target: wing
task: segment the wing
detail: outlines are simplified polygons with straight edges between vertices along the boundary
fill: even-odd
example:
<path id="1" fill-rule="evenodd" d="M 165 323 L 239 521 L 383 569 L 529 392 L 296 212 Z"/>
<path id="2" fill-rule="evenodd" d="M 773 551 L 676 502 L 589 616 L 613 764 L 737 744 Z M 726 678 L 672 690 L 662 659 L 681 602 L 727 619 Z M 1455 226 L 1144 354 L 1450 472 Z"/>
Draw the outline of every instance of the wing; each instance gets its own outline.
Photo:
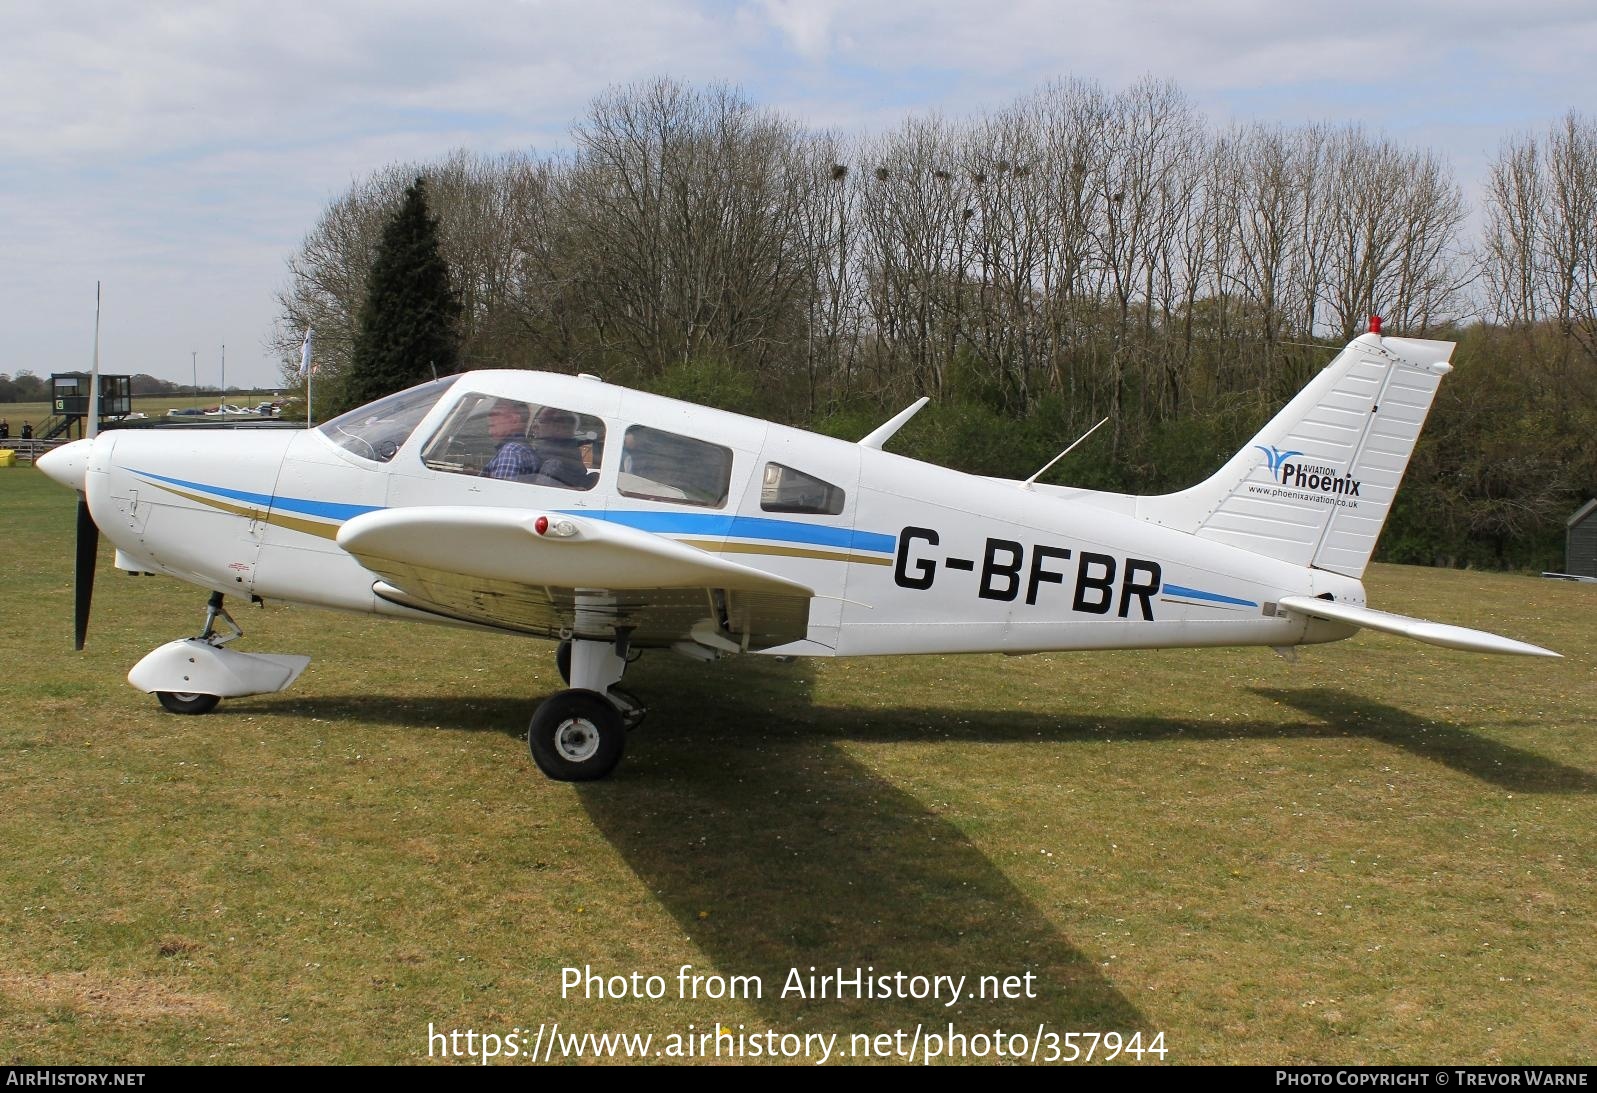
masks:
<path id="1" fill-rule="evenodd" d="M 1533 645 L 1482 631 L 1304 596 L 1288 596 L 1280 599 L 1279 606 L 1299 614 L 1394 634 L 1445 647 L 1481 652 L 1561 658 L 1561 654 Z"/>
<path id="2" fill-rule="evenodd" d="M 652 533 L 586 517 L 534 510 L 463 507 L 414 507 L 373 511 L 348 520 L 337 533 L 338 545 L 383 579 L 374 584 L 375 594 L 390 602 L 450 618 L 548 637 L 570 634 L 612 641 L 618 628 L 628 628 L 634 646 L 662 646 L 689 639 L 724 650 L 757 651 L 805 638 L 812 589 Z"/>

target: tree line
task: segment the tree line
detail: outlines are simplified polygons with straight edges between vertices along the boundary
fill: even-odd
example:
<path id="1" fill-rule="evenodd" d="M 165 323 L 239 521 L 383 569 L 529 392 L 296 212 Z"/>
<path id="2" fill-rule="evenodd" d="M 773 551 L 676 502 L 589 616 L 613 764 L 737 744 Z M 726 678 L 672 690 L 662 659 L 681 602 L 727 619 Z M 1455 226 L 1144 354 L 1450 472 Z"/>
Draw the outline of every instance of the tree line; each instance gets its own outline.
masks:
<path id="1" fill-rule="evenodd" d="M 925 392 L 935 401 L 894 444 L 905 452 L 983 473 L 1026 476 L 1103 415 L 1112 423 L 1059 468 L 1057 480 L 1140 492 L 1181 487 L 1210 472 L 1378 312 L 1393 334 L 1459 340 L 1455 373 L 1444 385 L 1382 549 L 1399 561 L 1558 567 L 1563 517 L 1597 488 L 1597 284 L 1597 128 L 1573 114 L 1544 134 L 1510 138 L 1493 163 L 1475 238 L 1461 188 L 1441 158 L 1344 125 L 1213 127 L 1174 83 L 1147 78 L 1115 93 L 1079 79 L 1050 84 L 978 119 L 913 118 L 874 138 L 814 131 L 729 89 L 658 81 L 605 91 L 572 128 L 572 151 L 561 155 L 456 153 L 434 163 L 390 165 L 333 200 L 291 261 L 276 335 L 284 360 L 296 362 L 304 328 L 316 328 L 318 411 L 352 399 L 345 379 L 382 234 L 414 178 L 423 177 L 460 310 L 461 367 L 529 367 L 575 371 L 845 435 L 862 435 L 886 412 Z"/>
<path id="2" fill-rule="evenodd" d="M 35 375 L 30 369 L 19 369 L 14 376 L 0 372 L 0 403 L 49 402 L 51 395 L 48 378 Z M 140 373 L 130 377 L 130 392 L 133 397 L 188 394 L 194 391 L 192 387 Z"/>

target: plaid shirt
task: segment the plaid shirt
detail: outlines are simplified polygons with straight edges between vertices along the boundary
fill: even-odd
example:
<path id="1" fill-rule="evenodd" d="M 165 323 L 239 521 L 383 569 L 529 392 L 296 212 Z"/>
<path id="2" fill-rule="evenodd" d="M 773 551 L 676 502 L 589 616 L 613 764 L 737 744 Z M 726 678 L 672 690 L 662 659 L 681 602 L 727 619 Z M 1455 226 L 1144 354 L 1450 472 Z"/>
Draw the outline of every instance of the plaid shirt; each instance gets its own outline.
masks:
<path id="1" fill-rule="evenodd" d="M 529 478 L 538 473 L 543 461 L 531 446 L 521 439 L 511 439 L 502 443 L 493 458 L 483 469 L 482 476 L 499 479 L 514 479 Z"/>

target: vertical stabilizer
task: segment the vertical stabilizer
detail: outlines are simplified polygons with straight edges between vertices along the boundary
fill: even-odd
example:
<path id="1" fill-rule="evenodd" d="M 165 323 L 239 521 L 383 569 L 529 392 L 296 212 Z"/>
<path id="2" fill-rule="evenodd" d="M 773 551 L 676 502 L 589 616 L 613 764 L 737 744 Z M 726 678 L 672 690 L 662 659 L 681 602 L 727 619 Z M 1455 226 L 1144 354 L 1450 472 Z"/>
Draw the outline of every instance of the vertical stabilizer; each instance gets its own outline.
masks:
<path id="1" fill-rule="evenodd" d="M 1367 566 L 1440 381 L 1449 370 L 1453 343 L 1388 337 L 1372 333 L 1355 339 L 1240 451 L 1207 481 L 1179 493 L 1139 499 L 1137 512 L 1146 519 L 1275 558 L 1359 578 Z"/>

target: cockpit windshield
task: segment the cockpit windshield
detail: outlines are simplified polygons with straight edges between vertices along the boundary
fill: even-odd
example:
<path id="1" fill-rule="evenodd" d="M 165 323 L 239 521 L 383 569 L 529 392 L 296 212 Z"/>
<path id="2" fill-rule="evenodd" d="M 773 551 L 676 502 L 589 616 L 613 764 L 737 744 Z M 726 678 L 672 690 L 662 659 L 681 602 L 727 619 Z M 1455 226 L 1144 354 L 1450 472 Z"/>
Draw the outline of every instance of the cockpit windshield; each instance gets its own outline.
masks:
<path id="1" fill-rule="evenodd" d="M 458 378 L 451 375 L 383 398 L 334 418 L 320 427 L 320 432 L 340 447 L 359 457 L 381 463 L 389 462 L 421 421 Z"/>

